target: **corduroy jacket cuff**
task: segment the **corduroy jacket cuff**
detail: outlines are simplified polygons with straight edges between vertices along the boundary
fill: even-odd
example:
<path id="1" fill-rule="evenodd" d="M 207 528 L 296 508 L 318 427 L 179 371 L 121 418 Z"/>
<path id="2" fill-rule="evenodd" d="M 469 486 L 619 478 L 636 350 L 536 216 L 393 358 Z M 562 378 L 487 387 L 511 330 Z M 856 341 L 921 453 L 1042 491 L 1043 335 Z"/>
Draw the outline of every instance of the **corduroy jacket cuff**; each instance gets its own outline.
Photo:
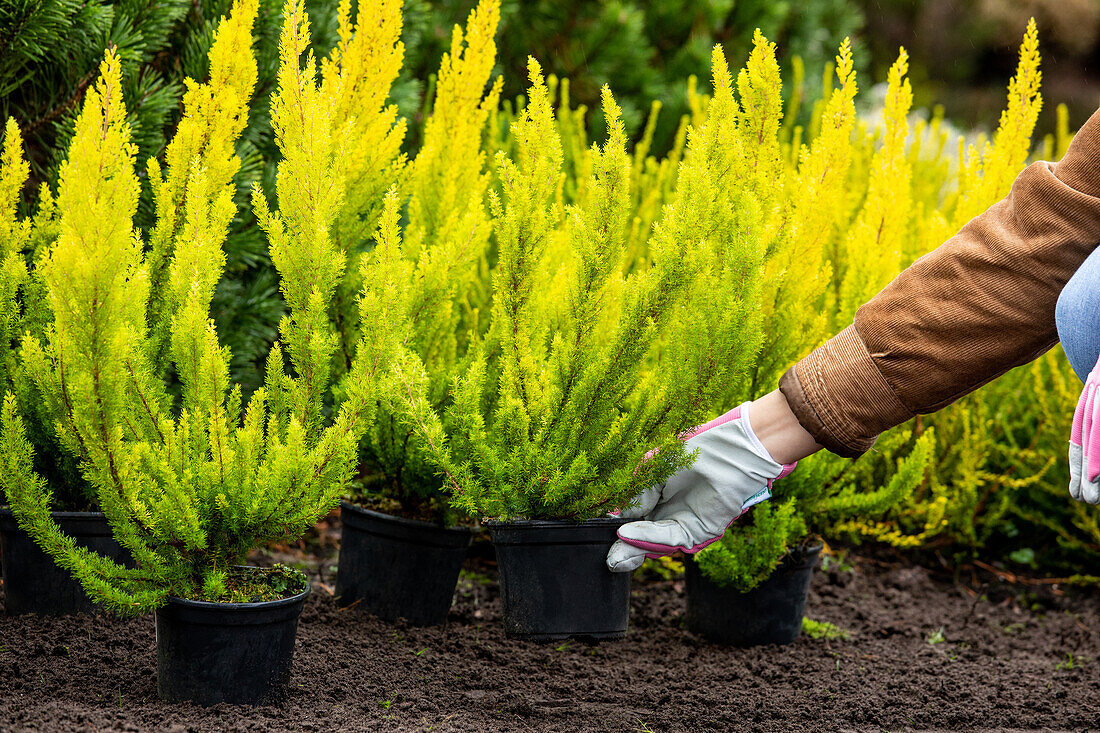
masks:
<path id="1" fill-rule="evenodd" d="M 849 326 L 791 367 L 780 379 L 779 388 L 801 425 L 827 450 L 844 457 L 856 457 L 867 451 L 874 443 L 879 433 L 914 416 L 899 400 L 877 367 L 854 326 Z"/>

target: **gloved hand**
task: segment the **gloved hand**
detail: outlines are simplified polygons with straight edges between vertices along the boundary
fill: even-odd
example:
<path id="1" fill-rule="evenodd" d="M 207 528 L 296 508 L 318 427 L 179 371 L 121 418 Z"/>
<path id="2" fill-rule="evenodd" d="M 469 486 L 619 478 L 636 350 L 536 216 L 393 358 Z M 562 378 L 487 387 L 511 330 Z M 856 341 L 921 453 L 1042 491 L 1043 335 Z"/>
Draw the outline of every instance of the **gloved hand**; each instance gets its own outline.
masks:
<path id="1" fill-rule="evenodd" d="M 622 511 L 619 516 L 646 520 L 623 525 L 607 557 L 608 568 L 617 572 L 632 571 L 641 565 L 646 557 L 655 558 L 681 550 L 693 554 L 720 538 L 727 527 L 753 505 L 771 497 L 770 489 L 773 481 L 790 473 L 796 464 L 782 465 L 775 462 L 751 429 L 746 403 L 688 433 L 685 442 L 688 451 L 700 451 L 693 464 L 640 494 L 638 504 Z"/>
<path id="2" fill-rule="evenodd" d="M 1100 359 L 1087 378 L 1076 408 L 1073 421 L 1069 446 L 1070 480 L 1069 490 L 1074 499 L 1092 504 L 1100 503 L 1100 430 Z"/>

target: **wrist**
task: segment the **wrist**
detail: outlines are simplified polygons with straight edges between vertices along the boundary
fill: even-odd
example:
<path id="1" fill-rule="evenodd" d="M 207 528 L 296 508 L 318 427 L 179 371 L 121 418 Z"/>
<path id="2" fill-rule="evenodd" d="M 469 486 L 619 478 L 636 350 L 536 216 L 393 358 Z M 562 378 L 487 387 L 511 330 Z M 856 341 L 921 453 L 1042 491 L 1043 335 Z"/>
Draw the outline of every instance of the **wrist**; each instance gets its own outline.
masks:
<path id="1" fill-rule="evenodd" d="M 762 445 L 775 462 L 782 464 L 792 464 L 822 449 L 809 432 L 802 427 L 781 392 L 775 390 L 747 405 L 750 418 L 751 428 Z"/>

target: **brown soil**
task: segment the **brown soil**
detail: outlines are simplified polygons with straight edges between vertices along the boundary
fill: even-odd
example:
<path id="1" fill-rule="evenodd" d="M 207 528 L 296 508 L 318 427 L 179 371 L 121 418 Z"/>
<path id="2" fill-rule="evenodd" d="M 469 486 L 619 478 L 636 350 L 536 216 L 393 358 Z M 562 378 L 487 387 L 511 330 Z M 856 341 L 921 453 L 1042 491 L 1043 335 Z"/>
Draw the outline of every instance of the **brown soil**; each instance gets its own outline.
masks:
<path id="1" fill-rule="evenodd" d="M 418 629 L 386 624 L 353 611 L 338 611 L 329 594 L 331 559 L 313 562 L 315 589 L 300 623 L 291 694 L 284 704 L 254 709 L 163 704 L 156 699 L 154 639 L 152 619 L 0 617 L 0 730 L 309 731 L 725 731 L 1094 729 L 1100 721 L 1100 598 L 1095 594 L 1027 593 L 989 576 L 977 595 L 916 569 L 858 558 L 853 572 L 816 572 L 808 614 L 853 632 L 847 641 L 802 639 L 784 648 L 731 649 L 712 645 L 682 630 L 682 584 L 675 580 L 638 582 L 634 593 L 631 631 L 626 640 L 591 646 L 579 643 L 543 646 L 507 641 L 501 631 L 497 588 L 491 563 L 476 559 L 463 578 L 447 628 Z"/>
<path id="2" fill-rule="evenodd" d="M 409 500 L 403 501 L 383 495 L 366 495 L 360 497 L 349 499 L 350 503 L 364 509 L 376 511 L 393 516 L 436 524 L 446 524 L 442 519 L 445 512 L 439 507 L 437 502 Z"/>

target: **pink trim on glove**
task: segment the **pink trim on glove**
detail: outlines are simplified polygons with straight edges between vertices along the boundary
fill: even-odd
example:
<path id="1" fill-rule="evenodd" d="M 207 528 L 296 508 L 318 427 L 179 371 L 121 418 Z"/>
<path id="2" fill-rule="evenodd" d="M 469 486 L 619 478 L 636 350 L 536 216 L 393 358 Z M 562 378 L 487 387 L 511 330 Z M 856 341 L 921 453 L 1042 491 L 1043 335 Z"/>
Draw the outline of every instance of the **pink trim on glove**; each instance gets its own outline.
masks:
<path id="1" fill-rule="evenodd" d="M 741 414 L 741 405 L 730 411 L 699 426 L 694 427 L 681 435 L 681 440 L 686 440 L 695 437 L 700 434 L 714 428 L 729 422 L 740 418 Z"/>
<path id="2" fill-rule="evenodd" d="M 773 483 L 789 475 L 797 466 L 797 460 L 793 464 L 783 464 L 780 474 L 774 479 L 769 480 L 768 485 L 769 489 L 771 488 Z"/>
<path id="3" fill-rule="evenodd" d="M 698 435 L 706 431 L 737 419 L 740 417 L 740 405 L 732 410 L 703 424 L 690 429 L 679 435 L 681 441 L 685 441 Z M 643 462 L 653 457 L 659 449 L 655 448 L 647 452 L 643 458 Z"/>
<path id="4" fill-rule="evenodd" d="M 1083 423 L 1086 405 L 1090 391 L 1090 384 L 1086 383 L 1075 408 L 1071 432 L 1070 442 L 1078 446 L 1082 446 L 1083 434 Z"/>
<path id="5" fill-rule="evenodd" d="M 656 559 L 673 553 L 678 550 L 690 554 L 694 554 L 720 539 L 726 530 L 749 510 L 745 509 L 737 516 L 732 519 L 718 536 L 709 539 L 690 548 L 651 542 L 623 537 L 620 530 L 616 532 L 619 539 L 625 543 L 644 550 L 648 550 L 646 557 L 650 559 Z"/>
<path id="6" fill-rule="evenodd" d="M 1087 458 L 1087 477 L 1089 482 L 1095 482 L 1100 475 L 1100 399 L 1098 399 L 1098 383 L 1100 383 L 1100 375 L 1095 372 L 1098 382 L 1093 382 L 1093 387 L 1090 397 L 1090 404 L 1086 407 L 1085 422 L 1083 428 L 1084 452 Z"/>

